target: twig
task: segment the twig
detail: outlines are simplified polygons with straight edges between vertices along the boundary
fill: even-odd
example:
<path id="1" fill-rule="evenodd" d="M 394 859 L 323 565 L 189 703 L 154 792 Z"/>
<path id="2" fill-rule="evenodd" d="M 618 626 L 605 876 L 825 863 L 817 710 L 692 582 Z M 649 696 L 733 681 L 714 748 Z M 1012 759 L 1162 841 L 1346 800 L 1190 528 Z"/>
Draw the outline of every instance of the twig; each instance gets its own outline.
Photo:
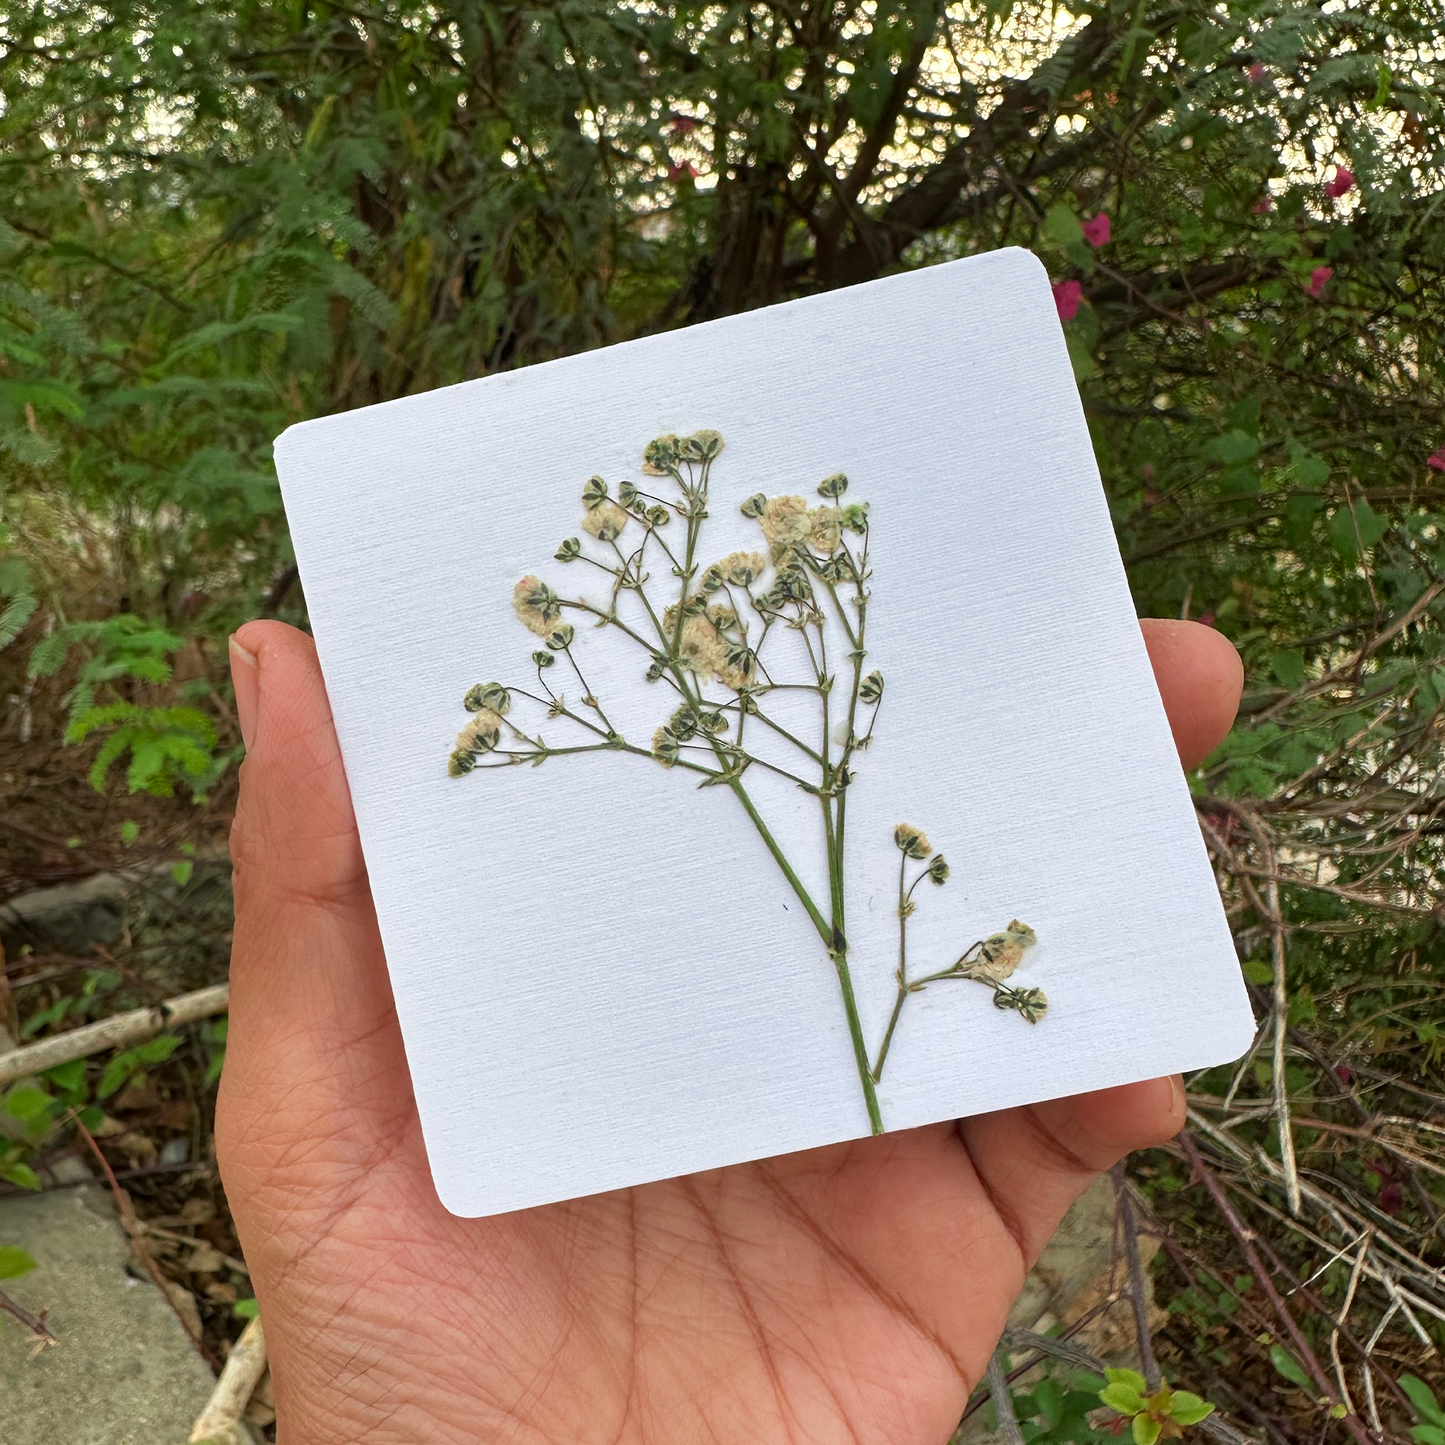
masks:
<path id="1" fill-rule="evenodd" d="M 1147 1385 L 1151 1393 L 1160 1387 L 1161 1379 L 1159 1367 L 1153 1348 L 1149 1321 L 1146 1290 L 1139 1249 L 1137 1223 L 1123 1161 L 1112 1167 L 1110 1172 L 1115 1194 L 1117 1214 L 1123 1230 L 1128 1279 L 1128 1289 L 1134 1315 L 1140 1359 Z"/>
<path id="2" fill-rule="evenodd" d="M 1272 1082 L 1275 1114 L 1282 1166 L 1285 1174 L 1287 1207 L 1292 1217 L 1298 1217 L 1301 1205 L 1300 1188 L 1293 1139 L 1286 1082 L 1286 1050 L 1289 1022 L 1289 1000 L 1286 983 L 1286 948 L 1285 927 L 1281 908 L 1278 882 L 1272 879 L 1267 883 L 1266 896 L 1269 912 L 1273 973 L 1272 1007 L 1273 1023 L 1273 1073 Z M 1266 855 L 1268 871 L 1275 872 L 1272 847 Z"/>
<path id="3" fill-rule="evenodd" d="M 138 1009 L 0 1054 L 0 1085 L 114 1048 L 123 1049 L 146 1041 L 171 1026 L 188 1023 L 226 1012 L 229 1002 L 229 985 L 221 984 L 170 999 L 155 1007 Z"/>
<path id="4" fill-rule="evenodd" d="M 192 1344 L 214 1369 L 219 1369 L 220 1363 L 178 1308 L 171 1290 L 180 1288 L 162 1274 L 146 1243 L 144 1227 L 136 1216 L 129 1198 L 121 1188 L 104 1154 L 76 1111 L 71 1111 L 71 1119 L 99 1163 L 111 1189 L 124 1228 L 131 1241 L 135 1253 L 172 1310 Z"/>
<path id="5" fill-rule="evenodd" d="M 48 1327 L 45 1321 L 45 1311 L 35 1314 L 24 1308 L 4 1291 L 0 1289 L 0 1310 L 11 1315 L 34 1336 L 42 1347 L 60 1344 L 59 1340 Z"/>
<path id="6" fill-rule="evenodd" d="M 987 1372 L 988 1391 L 996 1413 L 996 1433 L 1009 1445 L 1025 1445 L 1024 1438 L 1014 1409 L 1010 1387 L 1002 1365 L 1000 1352 L 996 1350 L 990 1359 Z"/>
<path id="7" fill-rule="evenodd" d="M 190 1442 L 211 1442 L 215 1445 L 241 1445 L 239 1422 L 267 1366 L 267 1357 L 261 1320 L 259 1316 L 250 1321 L 230 1352 L 209 1400 L 196 1422 L 188 1438 Z"/>
<path id="8" fill-rule="evenodd" d="M 1321 1394 L 1333 1405 L 1342 1404 L 1313 1350 L 1294 1320 L 1254 1247 L 1252 1233 L 1238 1216 L 1218 1180 L 1205 1162 L 1188 1131 L 1184 1130 L 1177 1136 L 1195 1174 L 1203 1183 L 1238 1244 L 1247 1264 L 1300 1355 Z M 1369 1433 L 1360 1417 L 1351 1410 L 1343 1416 L 1343 1423 L 1361 1445 L 1372 1445 Z"/>

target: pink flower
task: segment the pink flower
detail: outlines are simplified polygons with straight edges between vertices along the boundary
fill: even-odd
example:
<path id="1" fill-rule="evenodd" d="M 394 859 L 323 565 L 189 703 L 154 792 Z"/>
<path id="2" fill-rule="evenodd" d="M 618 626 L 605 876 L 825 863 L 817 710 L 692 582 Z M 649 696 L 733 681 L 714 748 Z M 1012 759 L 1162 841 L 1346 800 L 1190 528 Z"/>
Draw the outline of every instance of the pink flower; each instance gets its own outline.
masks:
<path id="1" fill-rule="evenodd" d="M 1111 237 L 1111 222 L 1108 214 L 1100 212 L 1082 225 L 1083 236 L 1091 247 L 1098 248 L 1109 244 Z"/>
<path id="2" fill-rule="evenodd" d="M 1334 1071 L 1336 1078 L 1342 1083 L 1348 1085 L 1354 1080 L 1354 1072 L 1349 1066 L 1341 1064 L 1334 1067 Z"/>
<path id="3" fill-rule="evenodd" d="M 1061 322 L 1067 322 L 1073 320 L 1077 314 L 1082 298 L 1082 284 L 1074 278 L 1052 284 L 1051 288 Z"/>
<path id="4" fill-rule="evenodd" d="M 1275 204 L 1273 196 L 1266 192 L 1253 206 L 1252 209 L 1255 214 L 1265 214 L 1271 212 L 1274 208 Z"/>
<path id="5" fill-rule="evenodd" d="M 693 131 L 697 125 L 697 121 L 693 118 L 682 114 L 674 113 L 671 120 L 670 127 L 676 134 L 687 134 Z"/>
<path id="6" fill-rule="evenodd" d="M 1432 469 L 1445 473 L 1445 446 L 1443 446 L 1427 459 L 1427 466 Z"/>
<path id="7" fill-rule="evenodd" d="M 1337 166 L 1334 175 L 1325 185 L 1325 193 L 1332 198 L 1337 198 L 1344 195 L 1355 187 L 1355 178 L 1351 170 L 1343 166 Z"/>
<path id="8" fill-rule="evenodd" d="M 1261 62 L 1255 62 L 1248 67 L 1246 72 L 1250 81 L 1254 83 L 1259 83 L 1267 76 L 1267 67 Z"/>
<path id="9" fill-rule="evenodd" d="M 1211 611 L 1200 616 L 1197 620 L 1201 625 L 1213 628 L 1215 625 L 1215 614 Z"/>
<path id="10" fill-rule="evenodd" d="M 676 182 L 686 179 L 695 179 L 698 173 L 693 164 L 689 162 L 678 162 L 669 166 L 667 173 L 668 180 Z"/>
<path id="11" fill-rule="evenodd" d="M 1316 268 L 1311 272 L 1310 279 L 1305 288 L 1308 294 L 1318 300 L 1322 295 L 1333 274 L 1332 268 L 1328 266 L 1321 266 Z"/>

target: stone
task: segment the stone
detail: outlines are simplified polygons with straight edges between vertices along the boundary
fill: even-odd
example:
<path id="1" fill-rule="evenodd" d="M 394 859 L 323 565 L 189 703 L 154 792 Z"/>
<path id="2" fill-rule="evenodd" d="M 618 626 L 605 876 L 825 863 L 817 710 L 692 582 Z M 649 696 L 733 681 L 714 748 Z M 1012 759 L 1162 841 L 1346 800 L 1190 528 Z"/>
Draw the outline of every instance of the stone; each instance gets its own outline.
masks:
<path id="1" fill-rule="evenodd" d="M 0 943 L 11 960 L 20 957 L 26 947 L 38 953 L 60 953 L 78 956 L 90 955 L 93 943 L 108 945 L 116 941 L 122 933 L 124 900 L 131 881 L 116 873 L 100 873 L 75 883 L 35 890 L 14 897 L 0 905 Z"/>
<path id="2" fill-rule="evenodd" d="M 95 1185 L 0 1200 L 0 1242 L 29 1250 L 38 1268 L 3 1285 L 12 1298 L 32 1312 L 48 1311 L 45 1321 L 61 1342 L 32 1356 L 35 1341 L 12 1317 L 0 1315 L 0 1436 L 5 1445 L 174 1445 L 185 1441 L 215 1386 L 212 1374 L 154 1284 L 128 1274 L 129 1245 L 104 1190 Z"/>

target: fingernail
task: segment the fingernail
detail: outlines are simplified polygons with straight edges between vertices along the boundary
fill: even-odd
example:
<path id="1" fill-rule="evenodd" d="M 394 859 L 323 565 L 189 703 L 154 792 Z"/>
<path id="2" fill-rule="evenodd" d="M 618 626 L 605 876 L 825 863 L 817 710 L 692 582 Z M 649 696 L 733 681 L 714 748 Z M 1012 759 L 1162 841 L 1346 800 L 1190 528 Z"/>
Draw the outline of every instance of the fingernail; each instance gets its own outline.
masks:
<path id="1" fill-rule="evenodd" d="M 246 648 L 233 635 L 229 640 L 229 654 L 236 705 L 237 718 L 244 746 L 249 752 L 254 736 L 259 700 L 259 669 L 257 655 Z"/>

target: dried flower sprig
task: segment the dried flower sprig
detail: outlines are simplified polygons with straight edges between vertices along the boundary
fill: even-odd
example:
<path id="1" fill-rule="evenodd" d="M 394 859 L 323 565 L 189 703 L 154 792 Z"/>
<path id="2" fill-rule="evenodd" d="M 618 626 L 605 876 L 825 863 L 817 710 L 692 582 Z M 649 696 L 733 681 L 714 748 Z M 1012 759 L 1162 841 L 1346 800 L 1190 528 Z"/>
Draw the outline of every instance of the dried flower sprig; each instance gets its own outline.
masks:
<path id="1" fill-rule="evenodd" d="M 822 506 L 795 495 L 748 497 L 740 512 L 758 523 L 767 551 L 735 551 L 706 566 L 699 559 L 712 467 L 725 445 L 719 432 L 657 437 L 644 448 L 641 475 L 670 483 L 668 496 L 624 480 L 614 496 L 606 479 L 593 475 L 583 486 L 581 529 L 600 551 L 568 536 L 554 555 L 559 563 L 583 562 L 610 579 L 606 604 L 562 595 L 539 577 L 525 576 L 515 586 L 512 604 L 520 622 L 543 643 L 532 655 L 536 687 L 486 683 L 470 687 L 462 703 L 471 716 L 458 735 L 447 768 L 452 776 L 588 752 L 622 752 L 701 776 L 700 787 L 725 786 L 735 795 L 818 933 L 837 976 L 871 1132 L 885 1131 L 876 1090 L 906 1000 L 933 982 L 964 979 L 991 987 L 994 1004 L 1037 1024 L 1048 1007 L 1043 991 L 1008 983 L 1036 939 L 1033 929 L 1018 921 L 968 946 L 948 968 L 910 978 L 907 959 L 907 921 L 915 910 L 914 890 L 925 877 L 937 887 L 948 881 L 949 867 L 920 829 L 901 823 L 893 835 L 899 851 L 897 995 L 875 1062 L 870 1060 L 853 988 L 846 925 L 845 858 L 848 790 L 855 780 L 855 757 L 872 743 L 885 689 L 883 674 L 865 670 L 871 525 L 868 503 L 843 503 L 849 478 L 836 472 L 817 484 Z M 616 729 L 582 671 L 569 612 L 621 633 L 646 658 L 641 676 L 670 690 L 670 712 L 644 747 Z M 745 783 L 752 768 L 782 777 L 818 800 L 828 872 L 827 905 L 814 899 L 769 828 Z M 818 731 L 811 742 L 786 725 L 770 699 L 786 691 L 816 698 Z M 518 698 L 579 730 L 566 746 L 525 730 L 513 718 Z M 760 730 L 787 745 L 783 763 L 762 755 L 751 740 Z M 549 677 L 560 660 L 577 685 L 575 704 Z M 778 639 L 795 637 L 791 669 L 778 659 Z M 665 533 L 674 521 L 681 524 L 671 543 Z"/>

